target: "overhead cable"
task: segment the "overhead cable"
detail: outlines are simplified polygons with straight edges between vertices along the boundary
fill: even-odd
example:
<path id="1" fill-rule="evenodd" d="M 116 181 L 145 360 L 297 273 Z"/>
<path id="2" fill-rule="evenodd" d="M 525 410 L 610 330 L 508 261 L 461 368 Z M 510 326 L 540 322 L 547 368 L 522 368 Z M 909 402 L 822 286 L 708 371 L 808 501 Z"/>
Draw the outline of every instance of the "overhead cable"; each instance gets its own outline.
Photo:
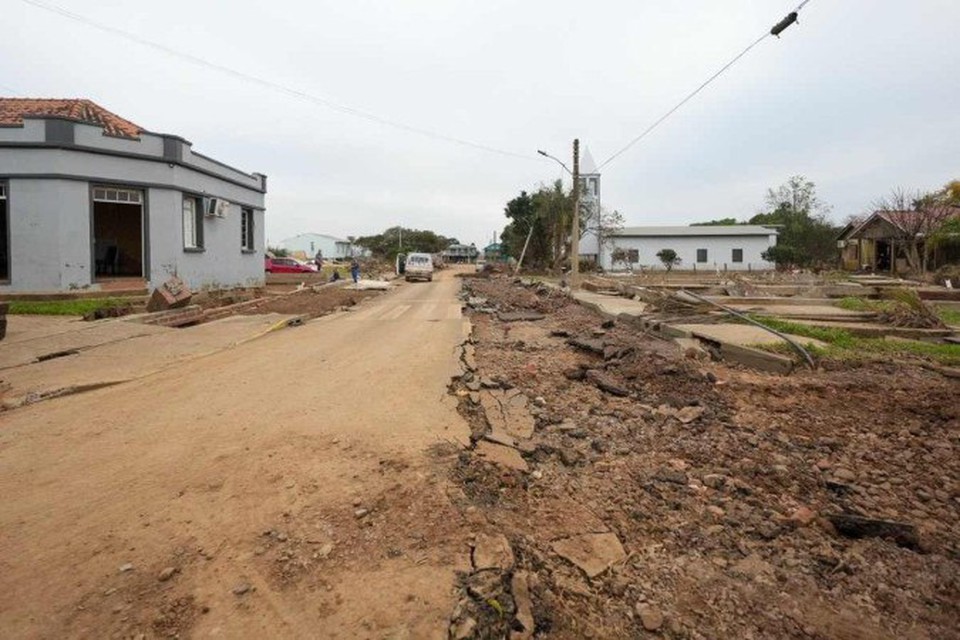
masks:
<path id="1" fill-rule="evenodd" d="M 432 131 L 381 116 L 303 91 L 210 61 L 195 55 L 177 50 L 160 43 L 146 39 L 121 29 L 92 20 L 53 4 L 39 0 L 21 0 L 26 4 L 67 18 L 80 23 L 184 60 L 193 64 L 215 70 L 242 80 L 310 102 L 328 109 L 422 136 L 488 152 L 521 159 L 538 160 L 535 156 L 503 149 Z"/>
<path id="2" fill-rule="evenodd" d="M 597 169 L 601 169 L 617 158 L 643 139 L 730 68 L 759 44 L 772 35 L 779 37 L 782 32 L 792 24 L 797 22 L 799 13 L 811 0 L 804 0 L 797 8 L 778 23 L 769 31 L 763 34 L 728 62 L 676 105 L 619 150 L 601 163 Z"/>

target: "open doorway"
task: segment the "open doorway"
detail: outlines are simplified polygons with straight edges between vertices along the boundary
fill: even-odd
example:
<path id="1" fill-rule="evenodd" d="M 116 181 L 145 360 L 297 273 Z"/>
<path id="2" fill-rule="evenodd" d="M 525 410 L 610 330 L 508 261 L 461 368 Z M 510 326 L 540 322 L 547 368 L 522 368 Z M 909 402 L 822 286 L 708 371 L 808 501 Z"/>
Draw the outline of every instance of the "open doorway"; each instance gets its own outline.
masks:
<path id="1" fill-rule="evenodd" d="M 9 282 L 10 278 L 9 231 L 9 224 L 6 185 L 0 182 L 0 282 Z"/>
<path id="2" fill-rule="evenodd" d="M 890 242 L 885 240 L 876 240 L 876 272 L 886 272 L 890 271 L 893 263 L 892 247 Z"/>
<path id="3" fill-rule="evenodd" d="M 99 280 L 128 277 L 144 278 L 144 225 L 143 192 L 139 190 L 108 187 L 94 187 L 93 192 L 93 242 L 95 278 Z"/>

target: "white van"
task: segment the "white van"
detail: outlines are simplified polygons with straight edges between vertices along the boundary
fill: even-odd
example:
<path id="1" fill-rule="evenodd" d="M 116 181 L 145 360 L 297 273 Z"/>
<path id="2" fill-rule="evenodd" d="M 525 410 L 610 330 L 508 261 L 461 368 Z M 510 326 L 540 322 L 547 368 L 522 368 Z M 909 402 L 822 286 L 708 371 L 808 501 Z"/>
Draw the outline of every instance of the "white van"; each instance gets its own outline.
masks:
<path id="1" fill-rule="evenodd" d="M 434 268 L 432 255 L 425 253 L 411 253 L 406 256 L 404 274 L 407 281 L 415 279 L 422 279 L 428 281 L 432 281 Z"/>

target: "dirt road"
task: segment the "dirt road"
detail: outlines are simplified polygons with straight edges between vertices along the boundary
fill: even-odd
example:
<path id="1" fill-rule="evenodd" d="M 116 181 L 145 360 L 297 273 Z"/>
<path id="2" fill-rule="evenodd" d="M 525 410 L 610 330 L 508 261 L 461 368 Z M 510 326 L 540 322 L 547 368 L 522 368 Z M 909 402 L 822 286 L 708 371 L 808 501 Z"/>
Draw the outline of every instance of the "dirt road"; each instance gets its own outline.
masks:
<path id="1" fill-rule="evenodd" d="M 457 349 L 465 334 L 455 279 L 447 271 L 434 283 L 408 285 L 355 308 L 132 383 L 4 413 L 0 430 L 0 628 L 4 637 L 444 637 L 453 600 L 454 571 L 465 559 L 461 517 L 450 505 L 436 460 L 443 443 L 466 439 L 468 431 L 445 387 L 458 372 Z"/>

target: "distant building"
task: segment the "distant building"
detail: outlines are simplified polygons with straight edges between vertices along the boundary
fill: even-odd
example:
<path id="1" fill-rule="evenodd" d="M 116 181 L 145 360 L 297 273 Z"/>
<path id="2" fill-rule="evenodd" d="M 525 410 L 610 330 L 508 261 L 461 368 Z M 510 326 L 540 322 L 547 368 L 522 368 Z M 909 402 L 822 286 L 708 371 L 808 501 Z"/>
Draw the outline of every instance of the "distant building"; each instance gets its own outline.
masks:
<path id="1" fill-rule="evenodd" d="M 484 257 L 487 262 L 501 262 L 506 261 L 509 257 L 506 253 L 506 248 L 502 243 L 497 242 L 487 245 L 484 249 Z"/>
<path id="2" fill-rule="evenodd" d="M 937 209 L 920 212 L 914 211 L 877 211 L 865 218 L 845 225 L 838 237 L 841 266 L 845 269 L 895 273 L 909 271 L 906 255 L 907 243 L 904 238 L 917 238 L 918 248 L 921 252 L 926 251 L 925 239 L 949 218 L 960 218 L 960 207 L 946 206 Z M 927 268 L 935 269 L 945 264 L 960 262 L 960 251 L 954 242 L 931 248 L 928 254 Z"/>
<path id="3" fill-rule="evenodd" d="M 665 268 L 656 254 L 664 249 L 673 249 L 682 261 L 674 268 L 688 270 L 764 270 L 776 268 L 774 264 L 763 259 L 762 253 L 776 245 L 778 233 L 774 228 L 755 225 L 731 225 L 727 226 L 665 226 L 627 227 L 611 234 L 609 242 L 602 256 L 602 267 L 608 270 L 661 269 Z M 623 258 L 614 262 L 613 257 Z"/>
<path id="4" fill-rule="evenodd" d="M 452 244 L 441 253 L 443 260 L 450 263 L 460 263 L 475 262 L 480 252 L 474 244 L 467 245 L 461 244 Z"/>
<path id="5" fill-rule="evenodd" d="M 320 251 L 324 259 L 348 259 L 354 257 L 366 257 L 370 252 L 348 240 L 325 234 L 309 233 L 304 233 L 281 241 L 279 246 L 292 254 L 301 254 L 301 257 L 314 258 Z"/>
<path id="6" fill-rule="evenodd" d="M 90 101 L 81 99 L 0 99 L 0 292 L 94 290 L 118 284 L 134 287 L 157 286 L 175 274 L 193 288 L 263 285 L 265 175 L 238 170 L 193 150 L 191 143 L 175 135 L 152 133 Z"/>

